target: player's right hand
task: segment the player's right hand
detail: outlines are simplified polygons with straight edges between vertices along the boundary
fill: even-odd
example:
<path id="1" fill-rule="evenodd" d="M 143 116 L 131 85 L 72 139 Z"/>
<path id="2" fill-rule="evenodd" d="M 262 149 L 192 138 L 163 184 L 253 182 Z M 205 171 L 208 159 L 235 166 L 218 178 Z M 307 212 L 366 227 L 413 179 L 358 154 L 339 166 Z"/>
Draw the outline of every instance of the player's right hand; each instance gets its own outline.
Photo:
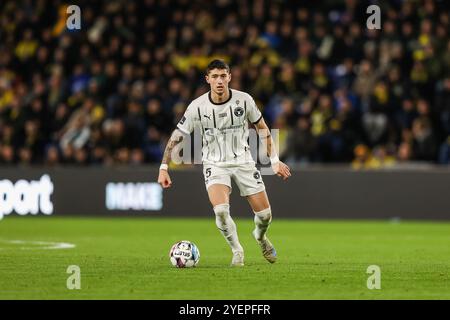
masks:
<path id="1" fill-rule="evenodd" d="M 159 172 L 158 182 L 164 189 L 167 188 L 171 187 L 172 183 L 171 179 L 167 170 L 160 169 Z"/>
<path id="2" fill-rule="evenodd" d="M 285 180 L 286 180 L 291 176 L 290 169 L 287 165 L 280 161 L 279 162 L 273 165 L 272 164 L 272 168 L 277 175 Z"/>

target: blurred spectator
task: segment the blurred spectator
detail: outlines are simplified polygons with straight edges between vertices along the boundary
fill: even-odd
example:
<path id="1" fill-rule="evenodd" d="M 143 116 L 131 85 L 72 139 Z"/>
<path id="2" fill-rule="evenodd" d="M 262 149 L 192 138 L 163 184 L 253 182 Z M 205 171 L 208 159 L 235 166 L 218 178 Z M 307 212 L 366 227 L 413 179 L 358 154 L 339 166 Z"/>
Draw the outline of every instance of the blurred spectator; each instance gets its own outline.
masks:
<path id="1" fill-rule="evenodd" d="M 442 164 L 450 164 L 450 136 L 448 136 L 445 142 L 441 144 L 439 152 L 439 163 Z"/>
<path id="2" fill-rule="evenodd" d="M 425 118 L 417 118 L 413 123 L 412 131 L 413 135 L 413 150 L 414 158 L 418 160 L 422 160 L 429 161 L 433 160 L 435 157 L 437 147 L 435 142 L 434 135 L 432 130 L 430 121 Z"/>
<path id="3" fill-rule="evenodd" d="M 59 149 L 55 146 L 49 146 L 46 151 L 45 164 L 45 165 L 49 166 L 53 166 L 57 165 L 60 161 L 60 156 L 58 150 Z"/>
<path id="4" fill-rule="evenodd" d="M 310 126 L 309 119 L 305 117 L 300 117 L 297 122 L 295 127 L 290 133 L 288 137 L 286 149 L 283 155 L 284 160 L 288 163 L 307 163 L 312 162 L 316 159 L 314 159 L 317 142 L 317 140 L 311 131 Z"/>

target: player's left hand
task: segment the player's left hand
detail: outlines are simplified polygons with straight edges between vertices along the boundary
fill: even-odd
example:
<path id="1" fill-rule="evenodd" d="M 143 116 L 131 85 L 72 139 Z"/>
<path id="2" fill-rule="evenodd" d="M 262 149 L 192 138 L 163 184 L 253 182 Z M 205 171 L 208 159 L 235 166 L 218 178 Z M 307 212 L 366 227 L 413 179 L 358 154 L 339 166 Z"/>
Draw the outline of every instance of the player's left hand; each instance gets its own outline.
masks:
<path id="1" fill-rule="evenodd" d="M 274 171 L 278 176 L 283 178 L 283 180 L 286 180 L 291 176 L 290 169 L 287 165 L 280 161 L 277 163 L 272 165 L 272 168 Z"/>

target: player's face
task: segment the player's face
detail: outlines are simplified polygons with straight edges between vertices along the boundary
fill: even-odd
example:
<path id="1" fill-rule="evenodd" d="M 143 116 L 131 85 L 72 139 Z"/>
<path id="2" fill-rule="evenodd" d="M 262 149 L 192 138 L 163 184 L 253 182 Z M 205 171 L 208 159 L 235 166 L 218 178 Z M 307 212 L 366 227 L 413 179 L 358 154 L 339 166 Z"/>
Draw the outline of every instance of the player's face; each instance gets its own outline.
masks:
<path id="1" fill-rule="evenodd" d="M 206 76 L 206 80 L 209 85 L 210 83 L 211 89 L 211 90 L 220 95 L 228 91 L 228 85 L 231 80 L 231 75 L 228 71 L 227 69 L 219 69 L 215 68 L 217 69 L 212 69 Z"/>

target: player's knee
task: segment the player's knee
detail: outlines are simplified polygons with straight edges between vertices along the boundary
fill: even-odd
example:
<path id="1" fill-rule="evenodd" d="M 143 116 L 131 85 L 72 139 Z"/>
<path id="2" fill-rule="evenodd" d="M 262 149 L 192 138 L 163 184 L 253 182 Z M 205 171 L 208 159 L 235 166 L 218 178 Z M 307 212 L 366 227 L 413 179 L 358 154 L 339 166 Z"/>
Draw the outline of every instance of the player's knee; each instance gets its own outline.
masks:
<path id="1" fill-rule="evenodd" d="M 225 222 L 228 217 L 230 213 L 230 208 L 229 204 L 220 204 L 213 207 L 216 217 L 222 221 L 223 222 Z"/>
<path id="2" fill-rule="evenodd" d="M 269 207 L 267 208 L 257 212 L 254 212 L 255 216 L 261 220 L 262 222 L 269 223 L 271 222 L 272 218 L 271 208 Z"/>

